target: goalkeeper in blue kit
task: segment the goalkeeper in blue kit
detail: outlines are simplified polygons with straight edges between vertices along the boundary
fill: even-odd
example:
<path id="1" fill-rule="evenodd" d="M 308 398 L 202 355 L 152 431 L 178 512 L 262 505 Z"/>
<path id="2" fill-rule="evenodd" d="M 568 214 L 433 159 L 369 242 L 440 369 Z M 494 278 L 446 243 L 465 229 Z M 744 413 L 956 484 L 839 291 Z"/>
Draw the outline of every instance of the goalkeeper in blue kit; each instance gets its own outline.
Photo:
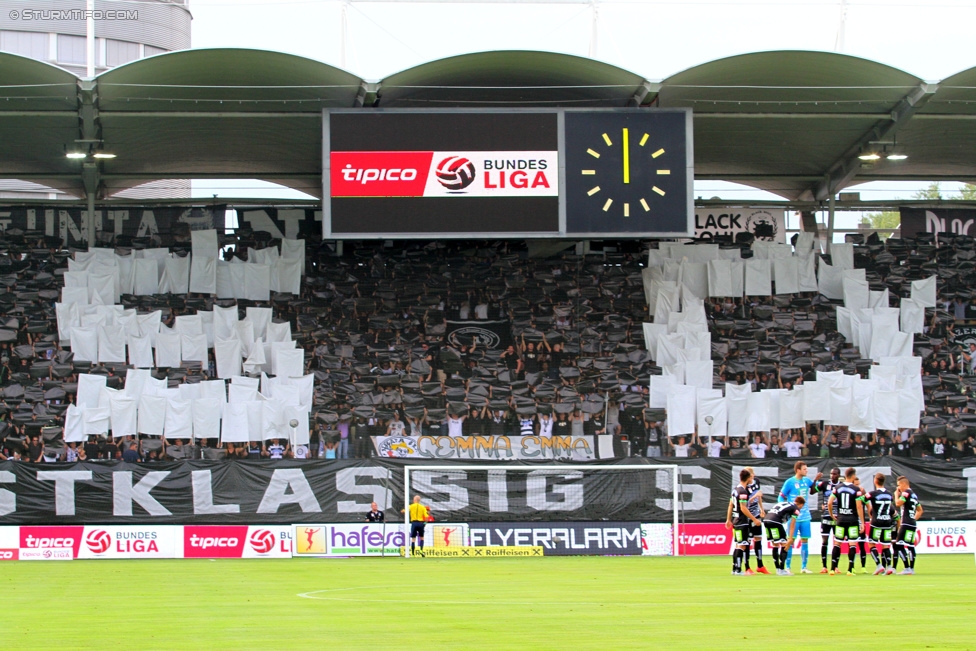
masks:
<path id="1" fill-rule="evenodd" d="M 785 481 L 778 497 L 778 502 L 794 502 L 798 497 L 802 497 L 804 502 L 796 520 L 797 530 L 797 536 L 801 542 L 801 573 L 807 574 L 811 573 L 807 568 L 809 552 L 809 540 L 811 529 L 811 513 L 807 502 L 809 494 L 816 493 L 818 489 L 816 482 L 821 479 L 823 473 L 818 473 L 814 481 L 807 477 L 808 466 L 802 461 L 797 461 L 794 466 L 795 476 Z M 792 543 L 786 553 L 786 571 L 790 573 L 792 558 Z"/>

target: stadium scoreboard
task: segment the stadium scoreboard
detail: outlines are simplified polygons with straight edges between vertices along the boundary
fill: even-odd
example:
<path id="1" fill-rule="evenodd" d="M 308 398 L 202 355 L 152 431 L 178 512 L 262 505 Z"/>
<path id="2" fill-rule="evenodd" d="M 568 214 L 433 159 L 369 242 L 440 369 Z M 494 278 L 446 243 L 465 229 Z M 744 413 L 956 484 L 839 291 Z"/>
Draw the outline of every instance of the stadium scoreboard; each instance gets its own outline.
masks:
<path id="1" fill-rule="evenodd" d="M 453 237 L 670 237 L 694 235 L 692 123 L 690 109 L 631 109 L 589 110 L 557 109 L 496 110 L 394 110 L 376 109 L 324 110 L 323 115 L 323 237 L 331 239 Z"/>

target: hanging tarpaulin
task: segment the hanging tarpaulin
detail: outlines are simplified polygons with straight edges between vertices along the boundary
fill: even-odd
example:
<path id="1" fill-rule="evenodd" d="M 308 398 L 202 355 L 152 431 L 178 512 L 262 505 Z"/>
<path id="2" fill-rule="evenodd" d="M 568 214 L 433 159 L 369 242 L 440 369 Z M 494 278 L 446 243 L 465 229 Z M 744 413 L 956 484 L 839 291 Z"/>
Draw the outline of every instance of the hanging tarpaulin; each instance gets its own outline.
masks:
<path id="1" fill-rule="evenodd" d="M 390 520 L 398 518 L 403 504 L 404 464 L 415 460 L 283 460 L 241 460 L 162 462 L 150 465 L 85 463 L 36 466 L 12 461 L 0 462 L 0 471 L 10 475 L 3 485 L 10 498 L 0 520 L 1 525 L 99 522 L 131 524 L 134 515 L 143 523 L 277 523 L 360 522 L 374 500 Z M 664 469 L 609 471 L 602 462 L 578 471 L 540 468 L 531 472 L 505 472 L 504 449 L 495 461 L 485 458 L 480 463 L 499 463 L 499 471 L 463 468 L 453 459 L 438 463 L 436 455 L 445 448 L 432 448 L 423 465 L 445 465 L 444 469 L 411 470 L 411 489 L 422 493 L 441 521 L 488 519 L 494 521 L 591 520 L 596 512 L 609 519 L 664 522 L 672 518 L 670 470 Z M 925 508 L 926 520 L 976 520 L 976 466 L 971 462 L 952 462 L 888 457 L 844 460 L 844 464 L 893 478 L 906 475 Z M 793 474 L 794 459 L 707 458 L 703 459 L 667 459 L 681 470 L 681 513 L 685 522 L 725 522 L 729 491 L 743 465 L 753 465 L 774 495 Z M 830 468 L 825 459 L 806 458 L 811 474 Z M 813 517 L 819 520 L 824 502 L 812 503 Z M 117 491 L 121 484 L 140 488 L 122 495 Z M 620 462 L 630 464 L 661 461 L 628 458 Z M 453 439 L 420 443 L 447 446 Z M 443 487 L 464 487 L 458 491 L 446 492 Z M 141 484 L 148 472 L 159 473 Z M 124 514 L 117 515 L 120 498 Z"/>
<path id="2" fill-rule="evenodd" d="M 226 205 L 192 207 L 116 207 L 94 210 L 95 235 L 112 233 L 128 237 L 156 237 L 168 242 L 190 230 L 205 229 L 215 229 L 220 232 L 224 232 Z M 87 209 L 82 207 L 49 205 L 45 206 L 0 206 L 7 230 L 18 229 L 25 231 L 39 230 L 58 239 L 72 247 L 87 247 Z"/>
<path id="3" fill-rule="evenodd" d="M 719 236 L 729 236 L 733 238 L 740 233 L 748 233 L 754 236 L 757 241 L 786 243 L 785 210 L 779 209 L 725 207 L 725 208 L 711 210 L 700 208 L 695 210 L 695 237 L 709 239 Z"/>

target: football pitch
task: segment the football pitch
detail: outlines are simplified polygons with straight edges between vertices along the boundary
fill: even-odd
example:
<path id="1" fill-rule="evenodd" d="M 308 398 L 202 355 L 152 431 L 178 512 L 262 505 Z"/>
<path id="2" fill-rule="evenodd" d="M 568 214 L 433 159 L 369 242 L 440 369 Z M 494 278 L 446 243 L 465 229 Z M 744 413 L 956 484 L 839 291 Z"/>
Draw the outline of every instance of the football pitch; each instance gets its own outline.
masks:
<path id="1" fill-rule="evenodd" d="M 1 579 L 5 628 L 0 641 L 2 649 L 392 649 L 623 649 L 783 648 L 785 644 L 850 649 L 976 649 L 976 566 L 971 555 L 920 556 L 914 576 L 730 576 L 730 558 L 565 557 L 469 559 L 345 559 L 16 562 L 4 564 Z M 819 556 L 810 565 L 819 570 Z"/>

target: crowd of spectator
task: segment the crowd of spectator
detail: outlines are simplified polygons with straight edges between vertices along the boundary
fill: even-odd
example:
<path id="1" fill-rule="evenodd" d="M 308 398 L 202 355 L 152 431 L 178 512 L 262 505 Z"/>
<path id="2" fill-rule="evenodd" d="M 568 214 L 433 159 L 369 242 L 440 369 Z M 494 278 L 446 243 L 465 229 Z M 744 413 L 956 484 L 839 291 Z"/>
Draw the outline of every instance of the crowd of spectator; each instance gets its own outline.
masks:
<path id="1" fill-rule="evenodd" d="M 34 463 L 85 460 L 155 461 L 194 458 L 364 458 L 375 454 L 370 437 L 409 435 L 612 435 L 616 453 L 645 456 L 824 457 L 908 456 L 953 459 L 973 457 L 976 411 L 969 374 L 976 368 L 976 345 L 961 345 L 956 332 L 976 302 L 964 288 L 973 281 L 972 238 L 946 238 L 940 247 L 925 239 L 869 241 L 856 247 L 856 260 L 874 286 L 888 286 L 898 296 L 896 267 L 931 268 L 939 273 L 941 307 L 928 311 L 926 335 L 916 337 L 916 354 L 922 357 L 927 416 L 921 429 L 860 435 L 812 422 L 804 430 L 751 433 L 749 437 L 668 437 L 664 410 L 648 408 L 648 376 L 662 373 L 645 349 L 641 324 L 648 319 L 641 272 L 647 256 L 638 242 L 619 242 L 617 248 L 581 256 L 572 249 L 539 256 L 523 242 L 348 243 L 343 256 L 309 242 L 302 295 L 276 294 L 266 303 L 192 295 L 122 296 L 122 306 L 145 312 L 159 308 L 167 325 L 178 315 L 227 305 L 273 307 L 275 321 L 288 320 L 315 381 L 309 445 L 292 445 L 287 439 L 222 445 L 218 438 L 168 441 L 157 437 L 94 438 L 82 444 L 64 444 L 61 430 L 67 405 L 74 401 L 79 372 L 106 375 L 108 387 L 122 388 L 127 366 L 76 362 L 58 342 L 54 311 L 69 250 L 50 240 L 9 231 L 0 245 L 0 381 L 0 457 Z M 809 295 L 712 299 L 707 314 L 716 369 L 715 385 L 752 383 L 757 388 L 788 388 L 826 369 L 865 374 L 867 364 L 837 331 L 830 300 Z M 152 371 L 172 386 L 216 377 L 212 350 L 210 362 Z M 246 257 L 248 249 L 277 245 L 263 235 L 243 231 L 221 238 L 226 257 Z M 454 322 L 498 323 L 499 343 L 451 329 Z M 124 255 L 142 242 L 116 241 L 117 253 Z"/>

